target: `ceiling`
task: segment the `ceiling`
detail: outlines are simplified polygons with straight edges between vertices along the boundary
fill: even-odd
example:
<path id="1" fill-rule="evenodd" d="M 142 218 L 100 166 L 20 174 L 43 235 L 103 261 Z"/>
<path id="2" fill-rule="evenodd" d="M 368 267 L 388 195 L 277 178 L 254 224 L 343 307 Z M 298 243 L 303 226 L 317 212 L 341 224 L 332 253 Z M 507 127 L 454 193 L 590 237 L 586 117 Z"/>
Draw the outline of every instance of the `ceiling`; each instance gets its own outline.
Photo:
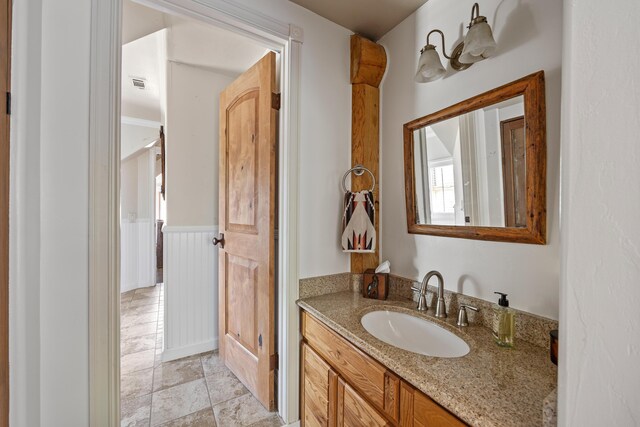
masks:
<path id="1" fill-rule="evenodd" d="M 122 156 L 130 155 L 157 137 L 157 130 L 162 118 L 161 98 L 163 93 L 163 72 L 167 61 L 171 61 L 207 69 L 214 72 L 234 77 L 245 71 L 267 53 L 267 48 L 255 41 L 227 30 L 194 20 L 163 13 L 128 0 L 124 0 L 123 5 L 121 114 L 123 118 L 132 122 L 122 126 Z M 145 80 L 145 90 L 137 89 L 133 84 L 133 78 Z"/>
<path id="2" fill-rule="evenodd" d="M 295 3 L 361 35 L 376 41 L 424 4 L 427 0 L 377 0 L 373 2 L 369 0 L 289 0 Z"/>
<path id="3" fill-rule="evenodd" d="M 167 19 L 170 35 L 167 41 L 167 60 L 207 68 L 213 71 L 233 76 L 237 76 L 249 68 L 267 53 L 268 49 L 253 40 L 224 29 L 189 19 L 170 15 Z"/>
<path id="4" fill-rule="evenodd" d="M 161 116 L 160 105 L 160 92 L 161 88 L 160 71 L 162 64 L 162 56 L 161 48 L 165 31 L 161 30 L 125 44 L 122 49 L 122 115 L 147 120 L 160 121 Z M 144 80 L 146 86 L 144 90 L 134 87 L 132 78 L 139 78 Z"/>

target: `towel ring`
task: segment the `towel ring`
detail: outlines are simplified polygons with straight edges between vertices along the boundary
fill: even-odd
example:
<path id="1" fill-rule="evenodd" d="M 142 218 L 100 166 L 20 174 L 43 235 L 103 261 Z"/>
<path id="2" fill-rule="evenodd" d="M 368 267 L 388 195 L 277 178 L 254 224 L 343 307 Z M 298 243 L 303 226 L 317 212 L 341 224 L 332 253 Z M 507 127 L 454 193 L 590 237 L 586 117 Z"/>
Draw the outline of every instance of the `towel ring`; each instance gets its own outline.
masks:
<path id="1" fill-rule="evenodd" d="M 365 171 L 368 172 L 372 179 L 372 186 L 369 191 L 373 192 L 375 188 L 376 182 L 375 177 L 371 171 L 365 167 L 361 165 L 356 165 L 345 173 L 342 180 L 342 187 L 345 193 L 348 192 L 345 183 L 348 176 L 352 172 L 358 176 L 361 176 Z"/>

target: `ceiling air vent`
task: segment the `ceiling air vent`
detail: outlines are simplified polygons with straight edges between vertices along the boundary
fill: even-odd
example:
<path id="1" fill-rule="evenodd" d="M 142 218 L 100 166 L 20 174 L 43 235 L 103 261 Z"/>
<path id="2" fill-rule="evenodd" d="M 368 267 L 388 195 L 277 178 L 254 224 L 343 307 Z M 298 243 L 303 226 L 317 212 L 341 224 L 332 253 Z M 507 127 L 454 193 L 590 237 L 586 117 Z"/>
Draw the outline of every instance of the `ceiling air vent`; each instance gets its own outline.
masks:
<path id="1" fill-rule="evenodd" d="M 133 85 L 137 88 L 143 90 L 145 89 L 145 81 L 144 79 L 136 78 L 132 78 Z"/>

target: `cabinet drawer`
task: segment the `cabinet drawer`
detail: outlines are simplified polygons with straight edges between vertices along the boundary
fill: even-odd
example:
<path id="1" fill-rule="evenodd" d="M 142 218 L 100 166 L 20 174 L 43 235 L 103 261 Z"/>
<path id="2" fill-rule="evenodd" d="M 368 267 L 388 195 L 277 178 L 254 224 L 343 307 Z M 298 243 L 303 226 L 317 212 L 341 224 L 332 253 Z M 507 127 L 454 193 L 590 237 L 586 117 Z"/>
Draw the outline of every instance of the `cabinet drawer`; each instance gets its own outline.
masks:
<path id="1" fill-rule="evenodd" d="M 356 389 L 379 409 L 388 413 L 390 408 L 385 409 L 385 368 L 344 339 L 340 337 L 307 313 L 302 312 L 302 335 L 318 354 L 331 363 L 332 367 Z"/>

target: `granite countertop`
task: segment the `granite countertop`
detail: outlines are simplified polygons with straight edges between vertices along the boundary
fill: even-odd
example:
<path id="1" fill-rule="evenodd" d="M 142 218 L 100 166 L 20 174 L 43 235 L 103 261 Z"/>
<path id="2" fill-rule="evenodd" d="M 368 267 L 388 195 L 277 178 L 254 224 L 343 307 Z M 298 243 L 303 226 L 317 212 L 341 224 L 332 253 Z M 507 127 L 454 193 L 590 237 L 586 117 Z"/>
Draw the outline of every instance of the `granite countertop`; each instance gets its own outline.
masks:
<path id="1" fill-rule="evenodd" d="M 442 406 L 472 426 L 540 426 L 543 422 L 543 401 L 556 388 L 557 367 L 550 362 L 547 350 L 522 340 L 516 340 L 515 349 L 501 348 L 494 343 L 491 331 L 483 326 L 456 327 L 455 313 L 450 313 L 447 319 L 434 318 L 432 309 L 423 314 L 416 311 L 414 301 L 391 296 L 385 301 L 366 299 L 353 292 L 347 291 L 300 299 L 298 305 L 340 335 L 433 399 Z M 381 309 L 402 312 L 427 319 L 455 333 L 468 343 L 471 352 L 461 358 L 436 358 L 409 352 L 387 344 L 370 335 L 361 325 L 360 320 L 365 313 Z"/>

